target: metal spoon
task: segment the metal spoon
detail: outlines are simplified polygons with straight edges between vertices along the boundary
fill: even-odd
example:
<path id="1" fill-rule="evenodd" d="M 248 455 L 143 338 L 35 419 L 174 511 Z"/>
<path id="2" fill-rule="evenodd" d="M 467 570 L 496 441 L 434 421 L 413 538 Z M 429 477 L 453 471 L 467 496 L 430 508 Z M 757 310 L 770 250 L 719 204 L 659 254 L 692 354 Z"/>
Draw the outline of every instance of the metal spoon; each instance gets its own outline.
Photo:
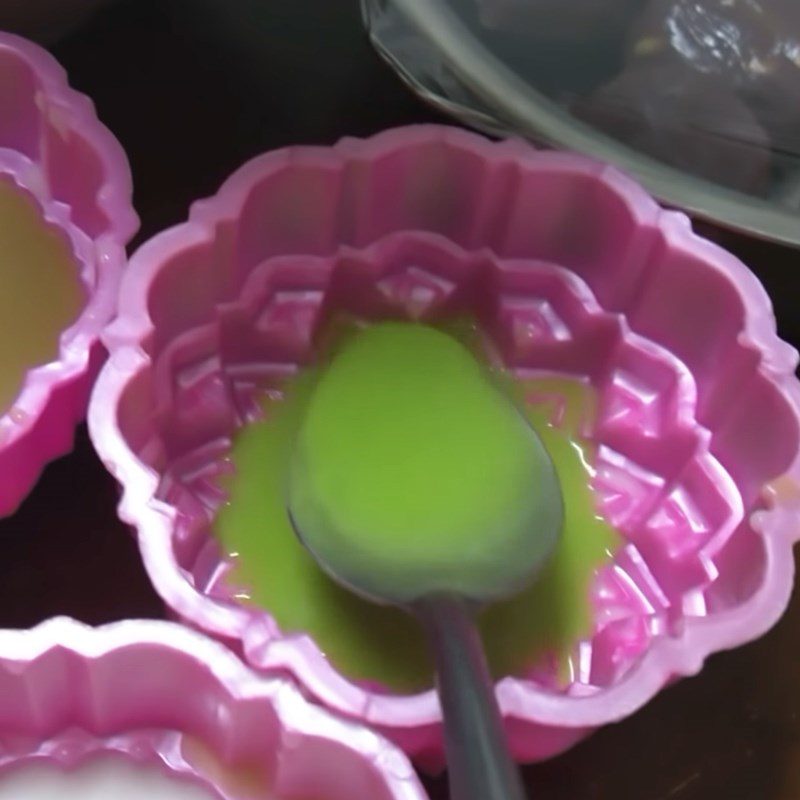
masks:
<path id="1" fill-rule="evenodd" d="M 484 565 L 466 556 L 439 564 L 399 563 L 396 556 L 391 564 L 348 544 L 347 531 L 337 527 L 315 491 L 300 446 L 296 447 L 291 466 L 288 490 L 288 513 L 297 535 L 324 571 L 350 590 L 376 603 L 399 606 L 416 615 L 426 630 L 436 663 L 438 692 L 443 713 L 451 799 L 456 800 L 524 800 L 525 794 L 519 771 L 510 754 L 501 717 L 474 616 L 481 606 L 515 594 L 534 578 L 551 555 L 560 536 L 563 520 L 563 505 L 558 478 L 546 450 L 522 413 L 518 413 L 519 442 L 526 450 L 527 473 L 519 476 L 531 487 L 529 495 L 514 509 L 506 509 L 488 524 L 485 535 L 492 544 L 491 555 Z M 369 420 L 363 419 L 363 437 L 351 443 L 354 448 L 370 436 Z M 487 464 L 485 492 L 492 492 L 492 466 Z"/>

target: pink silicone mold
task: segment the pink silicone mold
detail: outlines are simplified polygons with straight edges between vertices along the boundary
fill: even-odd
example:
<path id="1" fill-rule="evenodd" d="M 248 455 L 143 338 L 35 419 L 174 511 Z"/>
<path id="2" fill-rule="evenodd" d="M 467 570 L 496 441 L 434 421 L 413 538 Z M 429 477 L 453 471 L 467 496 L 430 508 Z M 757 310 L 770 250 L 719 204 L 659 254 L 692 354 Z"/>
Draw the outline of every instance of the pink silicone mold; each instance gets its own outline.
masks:
<path id="1" fill-rule="evenodd" d="M 131 181 L 127 162 L 120 145 L 96 118 L 90 100 L 69 88 L 64 71 L 44 50 L 14 35 L 0 34 L 0 179 L 12 182 L 38 204 L 45 224 L 58 228 L 70 244 L 87 298 L 80 317 L 60 338 L 58 360 L 31 369 L 11 409 L 0 417 L 0 515 L 12 513 L 33 485 L 45 463 L 70 450 L 75 424 L 84 417 L 90 388 L 105 354 L 98 336 L 115 312 L 118 286 L 125 258 L 124 247 L 139 225 L 131 204 Z"/>
<path id="2" fill-rule="evenodd" d="M 616 171 L 577 156 L 538 152 L 518 142 L 493 143 L 461 130 L 417 126 L 327 148 L 295 148 L 258 157 L 233 175 L 214 198 L 194 204 L 188 222 L 154 237 L 134 255 L 123 287 L 120 316 L 104 335 L 111 352 L 90 404 L 89 428 L 99 454 L 124 487 L 119 514 L 136 528 L 145 565 L 159 593 L 180 617 L 228 642 L 259 669 L 289 672 L 318 700 L 387 734 L 427 767 L 442 763 L 440 712 L 434 693 L 399 697 L 338 675 L 308 636 L 283 634 L 268 614 L 238 603 L 209 526 L 223 498 L 218 482 L 235 429 L 260 414 L 259 393 L 279 390 L 283 380 L 311 357 L 320 323 L 339 311 L 364 319 L 405 316 L 429 321 L 468 314 L 476 319 L 500 359 L 522 379 L 542 372 L 574 374 L 595 386 L 599 411 L 583 432 L 597 444 L 594 486 L 600 509 L 622 534 L 623 544 L 591 588 L 596 620 L 591 635 L 574 647 L 572 680 L 563 687 L 548 664 L 499 682 L 496 690 L 518 758 L 540 759 L 565 749 L 592 729 L 634 712 L 672 678 L 697 672 L 708 654 L 756 638 L 776 621 L 788 601 L 793 579 L 792 547 L 800 528 L 800 387 L 793 375 L 798 355 L 777 337 L 769 299 L 753 275 L 733 256 L 693 234 L 685 216 L 661 210 L 639 187 Z M 558 420 L 561 399 L 551 396 L 554 416 Z"/>
<path id="3" fill-rule="evenodd" d="M 101 754 L 116 754 L 205 786 L 217 798 L 232 800 L 242 797 L 225 779 L 224 771 L 254 770 L 261 779 L 250 783 L 251 800 L 303 797 L 318 800 L 425 800 L 425 795 L 407 758 L 386 741 L 361 726 L 338 719 L 306 701 L 288 679 L 260 677 L 246 668 L 229 650 L 183 627 L 156 621 L 128 621 L 94 629 L 61 617 L 28 631 L 0 631 L 0 782 L 4 773 L 32 761 L 49 762 L 70 770 Z M 212 753 L 222 769 L 211 763 L 205 753 Z"/>

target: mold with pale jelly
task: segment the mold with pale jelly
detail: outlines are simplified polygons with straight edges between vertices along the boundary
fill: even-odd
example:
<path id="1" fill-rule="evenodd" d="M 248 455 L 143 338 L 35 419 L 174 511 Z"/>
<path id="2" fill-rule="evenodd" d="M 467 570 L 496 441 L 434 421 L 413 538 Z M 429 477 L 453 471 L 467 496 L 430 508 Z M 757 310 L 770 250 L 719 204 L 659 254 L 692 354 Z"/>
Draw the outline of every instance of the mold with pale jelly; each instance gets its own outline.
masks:
<path id="1" fill-rule="evenodd" d="M 388 743 L 361 726 L 338 719 L 307 702 L 288 679 L 260 677 L 249 670 L 225 647 L 179 625 L 153 621 L 126 621 L 94 629 L 60 617 L 27 631 L 0 631 L 0 694 L 4 699 L 0 713 L 0 800 L 104 800 L 109 797 L 130 800 L 147 796 L 156 800 L 351 800 L 424 800 L 425 795 L 408 760 Z"/>
<path id="2" fill-rule="evenodd" d="M 12 513 L 32 487 L 46 462 L 70 450 L 75 427 L 85 414 L 89 391 L 105 354 L 99 335 L 116 311 L 118 284 L 126 258 L 125 247 L 139 225 L 131 201 L 131 177 L 123 150 L 109 131 L 100 123 L 88 98 L 70 89 L 65 72 L 46 51 L 20 37 L 0 32 L 0 231 L 3 254 L 0 269 L 0 516 Z"/>

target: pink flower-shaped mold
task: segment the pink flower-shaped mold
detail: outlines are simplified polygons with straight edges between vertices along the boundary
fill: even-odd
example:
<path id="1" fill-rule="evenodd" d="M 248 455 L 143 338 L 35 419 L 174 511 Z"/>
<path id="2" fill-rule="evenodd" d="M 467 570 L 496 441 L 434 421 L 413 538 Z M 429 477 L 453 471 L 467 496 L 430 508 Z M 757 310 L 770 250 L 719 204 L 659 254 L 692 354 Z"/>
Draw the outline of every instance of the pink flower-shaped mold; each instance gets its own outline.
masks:
<path id="1" fill-rule="evenodd" d="M 105 355 L 99 334 L 114 314 L 120 276 L 125 262 L 125 246 L 138 227 L 138 219 L 131 205 L 132 186 L 127 161 L 119 143 L 97 119 L 91 101 L 68 87 L 65 73 L 46 51 L 16 36 L 0 32 L 0 179 L 10 181 L 39 206 L 45 224 L 59 229 L 70 244 L 86 297 L 80 317 L 60 336 L 57 361 L 30 369 L 11 408 L 0 417 L 0 514 L 12 513 L 33 485 L 46 462 L 70 450 L 75 426 L 84 416 L 90 388 Z"/>
<path id="2" fill-rule="evenodd" d="M 256 800 L 300 797 L 318 800 L 424 800 L 425 795 L 407 758 L 390 743 L 362 726 L 338 718 L 305 700 L 293 683 L 285 678 L 259 676 L 244 666 L 230 650 L 184 627 L 157 621 L 128 621 L 93 629 L 66 618 L 57 618 L 29 631 L 0 631 L 0 783 L 4 774 L 28 763 L 53 763 L 68 771 L 104 754 L 116 754 L 203 786 L 222 800 L 242 798 L 233 785 L 237 771 L 251 772 L 249 796 Z"/>
<path id="3" fill-rule="evenodd" d="M 237 603 L 209 525 L 224 496 L 218 485 L 233 432 L 259 414 L 258 394 L 275 389 L 313 355 L 316 330 L 336 312 L 367 319 L 403 316 L 433 321 L 467 315 L 477 320 L 499 357 L 519 378 L 555 372 L 579 376 L 596 388 L 599 409 L 584 433 L 597 445 L 594 486 L 601 510 L 622 534 L 623 544 L 591 588 L 596 620 L 591 636 L 575 645 L 573 678 L 565 689 L 545 665 L 529 674 L 502 679 L 496 688 L 515 752 L 522 760 L 546 757 L 566 748 L 594 728 L 634 712 L 672 678 L 697 672 L 708 654 L 755 638 L 776 621 L 788 601 L 793 579 L 792 545 L 800 529 L 800 388 L 793 375 L 797 353 L 777 338 L 769 299 L 753 275 L 733 256 L 693 234 L 685 216 L 660 209 L 638 186 L 614 170 L 573 155 L 538 152 L 519 142 L 495 143 L 449 127 L 412 127 L 325 148 L 294 148 L 256 158 L 229 179 L 214 198 L 194 204 L 188 222 L 156 236 L 135 254 L 124 282 L 120 316 L 104 335 L 111 354 L 96 386 L 89 412 L 90 431 L 99 454 L 124 487 L 119 514 L 136 528 L 144 562 L 157 590 L 180 617 L 230 643 L 258 668 L 292 673 L 314 698 L 383 732 L 427 766 L 442 760 L 440 712 L 434 693 L 398 697 L 338 675 L 308 636 L 283 635 L 268 613 Z M 558 419 L 560 397 L 548 399 Z"/>

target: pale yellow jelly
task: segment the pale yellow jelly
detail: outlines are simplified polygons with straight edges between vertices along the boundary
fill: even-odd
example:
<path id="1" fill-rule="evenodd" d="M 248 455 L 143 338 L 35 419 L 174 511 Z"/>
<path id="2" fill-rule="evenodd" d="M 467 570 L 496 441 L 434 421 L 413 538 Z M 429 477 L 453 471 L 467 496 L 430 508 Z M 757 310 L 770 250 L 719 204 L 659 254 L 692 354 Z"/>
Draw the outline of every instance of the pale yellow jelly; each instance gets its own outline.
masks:
<path id="1" fill-rule="evenodd" d="M 268 759 L 262 756 L 256 760 L 227 764 L 204 742 L 197 738 L 185 737 L 181 745 L 181 755 L 196 771 L 224 792 L 225 796 L 231 800 L 305 800 L 295 795 L 278 797 L 273 790 L 274 780 L 267 767 Z"/>
<path id="2" fill-rule="evenodd" d="M 224 791 L 226 795 L 237 800 L 248 800 L 252 798 L 270 797 L 271 777 L 265 766 L 265 761 L 250 763 L 242 763 L 231 766 L 224 763 L 214 751 L 198 738 L 187 738 L 182 741 L 181 750 L 183 758 L 199 772 Z"/>
<path id="3" fill-rule="evenodd" d="M 78 264 L 65 234 L 45 221 L 40 208 L 33 198 L 7 179 L 0 179 L 0 272 L 2 283 L 0 294 L 0 413 L 7 412 L 20 392 L 26 373 L 31 368 L 49 363 L 57 358 L 60 334 L 78 318 L 85 301 L 85 291 L 80 279 Z"/>
<path id="4" fill-rule="evenodd" d="M 163 767 L 139 764 L 128 758 L 117 755 L 105 754 L 88 761 L 74 769 L 66 770 L 51 763 L 26 763 L 3 772 L 0 776 L 0 800 L 214 800 L 217 796 L 210 788 L 206 788 L 183 776 L 167 774 Z"/>

